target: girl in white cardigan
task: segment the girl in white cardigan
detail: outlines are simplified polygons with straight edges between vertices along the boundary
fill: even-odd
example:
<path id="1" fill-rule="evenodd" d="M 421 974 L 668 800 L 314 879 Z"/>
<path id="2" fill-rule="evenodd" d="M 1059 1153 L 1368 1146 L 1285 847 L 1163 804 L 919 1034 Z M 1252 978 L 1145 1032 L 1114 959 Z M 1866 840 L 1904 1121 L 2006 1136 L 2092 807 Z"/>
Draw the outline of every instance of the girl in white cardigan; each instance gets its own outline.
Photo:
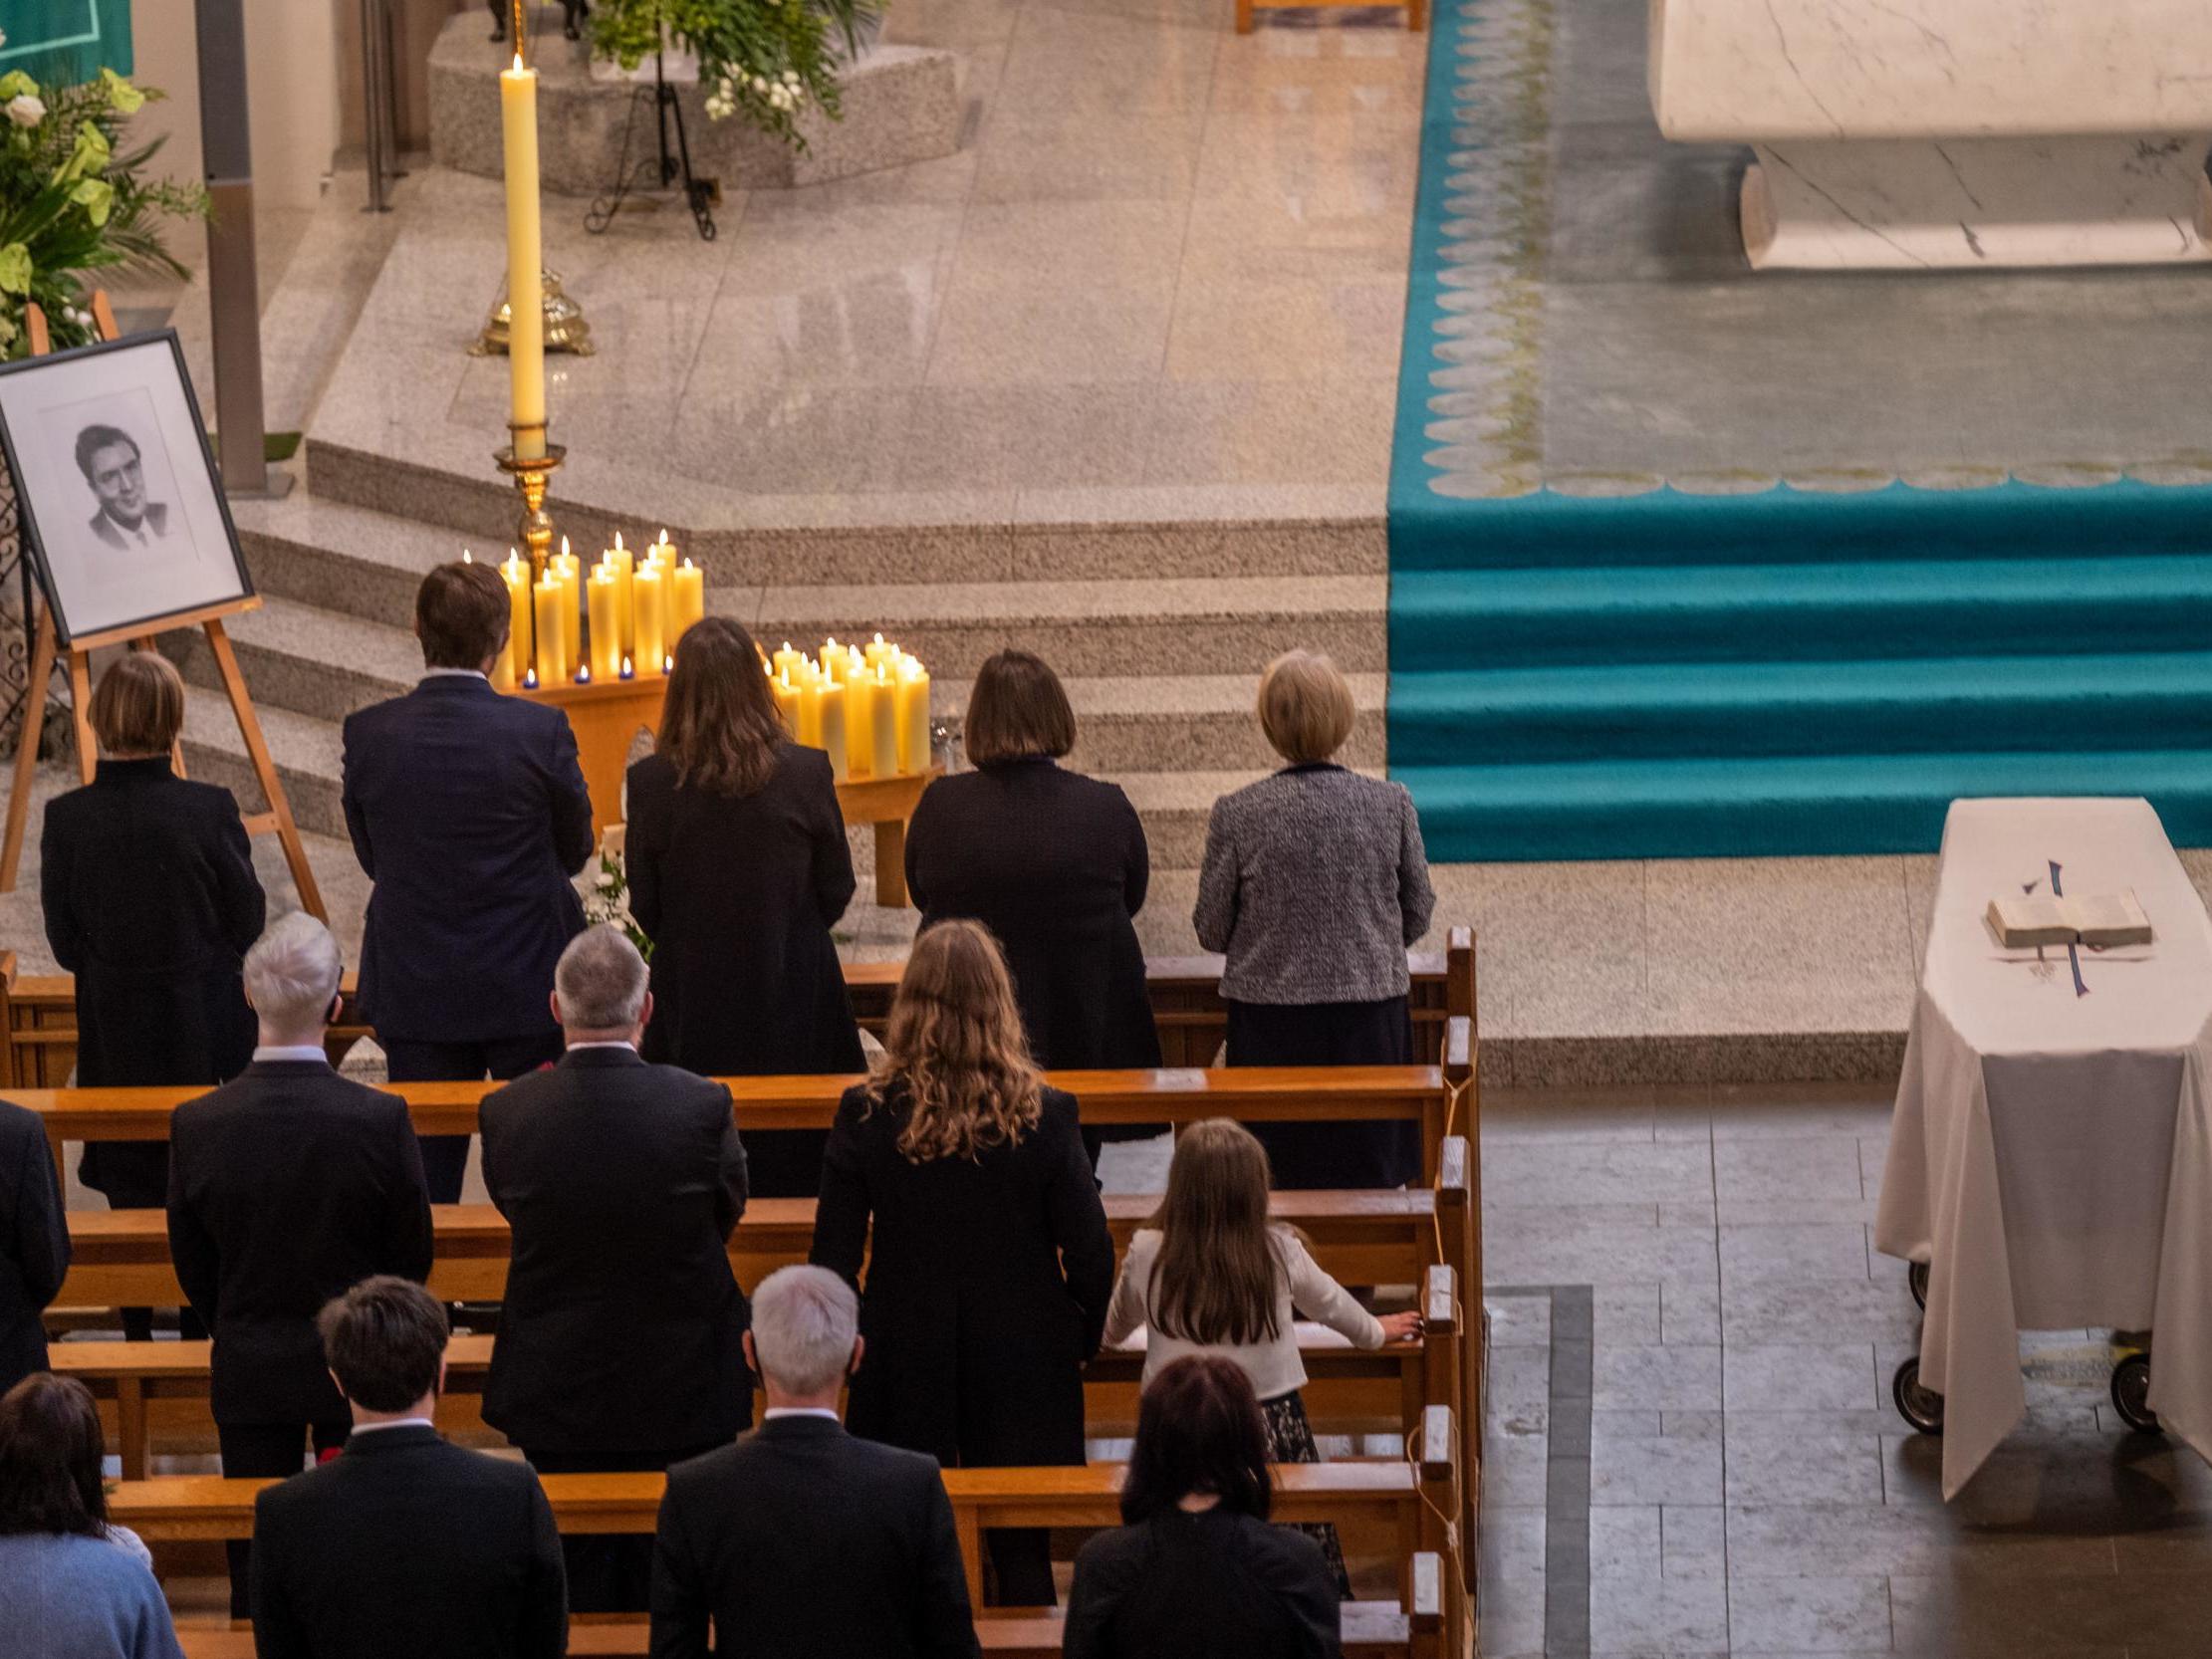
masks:
<path id="1" fill-rule="evenodd" d="M 1297 1344 L 1293 1318 L 1300 1315 L 1330 1326 L 1362 1350 L 1420 1334 L 1417 1311 L 1374 1317 L 1317 1265 L 1299 1237 L 1269 1219 L 1270 1176 L 1267 1155 L 1257 1139 L 1232 1119 L 1211 1119 L 1194 1124 L 1177 1139 L 1164 1202 L 1150 1226 L 1133 1235 L 1109 1308 L 1104 1341 L 1115 1345 L 1148 1325 L 1144 1380 L 1185 1354 L 1212 1353 L 1232 1359 L 1249 1375 L 1266 1419 L 1273 1462 L 1321 1462 L 1299 1391 L 1307 1379 Z M 1346 1595 L 1350 1588 L 1334 1527 L 1305 1527 L 1323 1547 Z"/>

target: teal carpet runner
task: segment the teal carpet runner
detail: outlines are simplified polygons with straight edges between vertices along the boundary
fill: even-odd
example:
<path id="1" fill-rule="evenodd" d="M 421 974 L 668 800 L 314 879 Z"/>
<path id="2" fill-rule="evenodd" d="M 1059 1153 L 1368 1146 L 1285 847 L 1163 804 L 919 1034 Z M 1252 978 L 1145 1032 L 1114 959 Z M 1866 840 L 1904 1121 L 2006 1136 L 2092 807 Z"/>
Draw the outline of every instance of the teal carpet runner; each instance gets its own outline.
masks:
<path id="1" fill-rule="evenodd" d="M 1547 485 L 1541 460 L 1546 6 L 1543 0 L 1471 0 L 1436 13 L 1389 511 L 1391 581 L 1388 737 L 1391 774 L 1414 792 L 1432 859 L 1483 860 L 1933 851 L 1948 802 L 1961 795 L 2144 794 L 2178 844 L 2212 844 L 2212 487 L 2131 479 L 2072 485 L 1974 479 L 1961 489 L 1843 478 L 1826 490 L 1744 479 L 1582 478 L 1572 494 Z"/>

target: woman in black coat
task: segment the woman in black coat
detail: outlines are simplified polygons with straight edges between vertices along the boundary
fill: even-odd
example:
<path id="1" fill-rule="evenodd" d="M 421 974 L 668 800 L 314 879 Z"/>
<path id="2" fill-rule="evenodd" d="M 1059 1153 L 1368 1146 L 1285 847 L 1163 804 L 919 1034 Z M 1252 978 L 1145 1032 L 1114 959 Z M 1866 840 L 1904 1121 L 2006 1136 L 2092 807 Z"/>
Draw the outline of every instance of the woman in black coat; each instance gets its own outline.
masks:
<path id="1" fill-rule="evenodd" d="M 711 616 L 687 629 L 677 647 L 655 754 L 629 768 L 625 860 L 632 916 L 650 940 L 653 1010 L 643 1056 L 707 1076 L 858 1072 L 864 1067 L 860 1039 L 830 929 L 850 903 L 857 886 L 828 756 L 792 742 L 781 724 L 753 641 L 735 621 Z M 819 1183 L 823 1131 L 746 1131 L 752 1191 L 756 1196 L 814 1196 Z"/>
<path id="2" fill-rule="evenodd" d="M 909 826 L 904 861 L 909 893 L 921 912 L 921 929 L 960 916 L 987 927 L 1002 947 L 1035 1062 L 1051 1069 L 1150 1067 L 1161 1065 L 1160 1043 L 1147 993 L 1144 958 L 1132 923 L 1147 896 L 1149 851 L 1139 818 L 1119 787 L 1064 770 L 1056 763 L 1074 748 L 1077 726 L 1064 689 L 1051 667 L 1029 652 L 1009 650 L 987 660 L 973 685 L 964 723 L 964 742 L 977 771 L 940 779 L 925 792 Z M 1087 1141 L 1143 1137 L 1157 1130 L 1135 1126 L 1087 1133 Z"/>
<path id="3" fill-rule="evenodd" d="M 830 1136 L 811 1258 L 862 1289 L 863 1361 L 850 1388 L 848 1425 L 855 1434 L 935 1456 L 943 1466 L 1081 1465 L 1086 1457 L 1082 1368 L 1100 1344 L 1113 1280 L 1113 1245 L 1081 1139 L 1075 1099 L 1044 1085 L 1025 1049 L 1004 965 L 988 934 L 971 922 L 949 922 L 917 938 L 889 1019 L 883 1059 L 869 1082 L 846 1093 Z M 1051 1605 L 1056 1597 L 1043 1530 L 996 1530 L 988 1538 L 1000 1605 Z"/>
<path id="4" fill-rule="evenodd" d="M 183 685 L 173 666 L 153 652 L 130 652 L 103 673 L 88 711 L 102 751 L 94 782 L 48 803 L 42 840 L 42 895 L 47 939 L 60 966 L 75 975 L 79 1086 L 217 1084 L 242 1071 L 251 1060 L 258 1028 L 242 987 L 243 954 L 263 930 L 265 901 L 236 802 L 226 789 L 175 777 L 169 753 L 183 721 Z M 81 1178 L 118 1208 L 158 1208 L 167 1202 L 167 1142 L 93 1143 L 83 1156 Z"/>
<path id="5" fill-rule="evenodd" d="M 1341 1653 L 1340 1592 L 1318 1544 L 1296 1530 L 1267 1524 L 1273 1497 L 1266 1428 L 1251 1384 L 1241 1366 L 1221 1355 L 1188 1356 L 1165 1367 L 1143 1391 L 1133 1452 L 1121 1496 L 1122 1528 L 1093 1537 L 1078 1554 L 1065 1632 L 1066 1659 L 1206 1659 L 1233 1654 L 1239 1659 L 1334 1659 Z"/>

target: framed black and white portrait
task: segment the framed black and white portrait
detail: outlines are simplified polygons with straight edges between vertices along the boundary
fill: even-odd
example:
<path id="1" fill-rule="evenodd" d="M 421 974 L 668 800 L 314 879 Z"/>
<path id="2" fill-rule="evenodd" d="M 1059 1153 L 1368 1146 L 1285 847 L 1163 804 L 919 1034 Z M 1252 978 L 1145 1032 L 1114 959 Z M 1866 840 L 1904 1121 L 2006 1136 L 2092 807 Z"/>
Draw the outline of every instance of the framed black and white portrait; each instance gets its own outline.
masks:
<path id="1" fill-rule="evenodd" d="M 175 333 L 166 331 L 0 365 L 0 442 L 16 485 L 22 533 L 63 642 L 157 629 L 164 620 L 251 596 L 252 589 Z"/>

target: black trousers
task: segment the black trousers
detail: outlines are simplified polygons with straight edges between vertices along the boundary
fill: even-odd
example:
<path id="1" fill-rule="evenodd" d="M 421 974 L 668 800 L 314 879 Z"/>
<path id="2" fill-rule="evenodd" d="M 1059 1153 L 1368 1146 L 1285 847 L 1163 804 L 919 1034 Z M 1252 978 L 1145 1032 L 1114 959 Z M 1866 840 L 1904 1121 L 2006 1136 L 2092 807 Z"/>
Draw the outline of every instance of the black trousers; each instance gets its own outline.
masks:
<path id="1" fill-rule="evenodd" d="M 633 1613 L 648 1611 L 654 1539 L 649 1535 L 580 1535 L 563 1533 L 562 1539 L 570 1608 L 573 1613 Z M 540 1475 L 664 1471 L 671 1465 L 703 1454 L 724 1443 L 718 1441 L 665 1452 L 593 1453 L 522 1447 L 524 1458 Z"/>
<path id="2" fill-rule="evenodd" d="M 165 1208 L 167 1196 L 169 1148 L 166 1142 L 118 1142 L 89 1144 L 81 1166 L 81 1177 L 95 1174 L 112 1210 Z M 152 1338 L 152 1308 L 142 1306 L 118 1308 L 125 1340 L 146 1341 Z M 190 1307 L 179 1309 L 179 1335 L 184 1340 L 205 1339 L 209 1332 Z"/>
<path id="3" fill-rule="evenodd" d="M 351 1431 L 351 1423 L 217 1424 L 222 1473 L 226 1478 L 289 1477 L 303 1471 L 306 1447 L 311 1439 L 316 1455 L 344 1446 Z M 234 1619 L 250 1618 L 250 1540 L 233 1540 L 226 1542 L 230 1579 L 230 1616 Z"/>
<path id="4" fill-rule="evenodd" d="M 990 1604 L 1003 1607 L 1052 1607 L 1058 1601 L 1050 1555 L 1050 1533 L 1046 1529 L 987 1529 L 984 1539 L 992 1569 L 993 1591 Z"/>
<path id="5" fill-rule="evenodd" d="M 511 1080 L 560 1059 L 565 1044 L 561 1032 L 555 1028 L 531 1036 L 478 1042 L 452 1043 L 394 1039 L 382 1043 L 390 1082 L 441 1081 Z M 470 1136 L 421 1136 L 420 1145 L 428 1195 L 432 1203 L 451 1204 L 460 1202 Z"/>
<path id="6" fill-rule="evenodd" d="M 1396 1066 L 1413 1064 L 1412 1026 L 1406 996 L 1365 1003 L 1267 1005 L 1228 1000 L 1227 1064 L 1231 1066 Z M 1268 1151 L 1275 1189 L 1390 1189 L 1418 1179 L 1421 1172 L 1418 1128 L 1413 1122 L 1322 1123 L 1253 1122 L 1247 1125 Z"/>

